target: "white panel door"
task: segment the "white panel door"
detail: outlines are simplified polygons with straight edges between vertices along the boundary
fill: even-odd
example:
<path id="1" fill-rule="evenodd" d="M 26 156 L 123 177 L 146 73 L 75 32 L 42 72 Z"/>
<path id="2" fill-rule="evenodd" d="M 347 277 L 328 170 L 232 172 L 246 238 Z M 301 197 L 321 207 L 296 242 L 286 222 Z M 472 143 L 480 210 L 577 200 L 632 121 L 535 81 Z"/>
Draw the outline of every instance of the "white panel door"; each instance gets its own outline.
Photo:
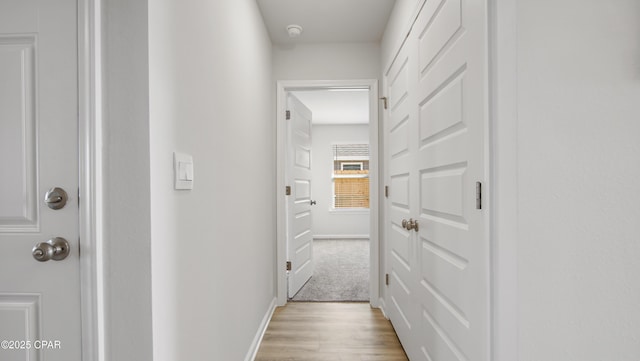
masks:
<path id="1" fill-rule="evenodd" d="M 287 150 L 287 181 L 291 189 L 291 193 L 288 197 L 287 206 L 287 258 L 291 263 L 291 269 L 288 273 L 288 297 L 292 298 L 311 277 L 314 269 L 313 256 L 313 244 L 311 205 L 311 168 L 312 164 L 311 153 L 311 143 L 312 139 L 311 128 L 312 112 L 292 94 L 287 95 L 287 107 L 290 119 L 287 120 Z"/>
<path id="2" fill-rule="evenodd" d="M 407 328 L 409 336 L 399 335 L 411 360 L 445 361 L 488 361 L 490 356 L 489 241 L 485 231 L 486 210 L 476 208 L 476 182 L 485 183 L 485 133 L 487 125 L 487 63 L 486 2 L 478 0 L 437 0 L 426 2 L 404 47 L 409 54 L 406 61 L 409 74 L 407 98 L 411 108 L 408 112 L 409 146 L 404 146 L 405 137 L 394 136 L 394 115 L 393 71 L 386 74 L 390 100 L 388 141 L 390 152 L 389 244 L 392 276 L 400 263 L 394 245 L 399 236 L 408 233 L 408 257 L 411 274 L 407 274 L 408 285 L 392 285 L 397 277 L 391 277 L 390 292 L 392 310 L 401 288 L 411 293 L 405 307 L 413 318 L 408 321 L 409 326 L 391 318 L 397 329 Z M 394 170 L 394 150 L 405 149 L 405 158 L 412 157 L 412 164 L 405 170 Z M 408 215 L 395 210 L 398 197 L 403 198 L 408 188 Z M 418 230 L 399 227 L 401 217 L 417 220 Z M 408 176 L 408 185 L 394 181 L 395 173 Z"/>
<path id="3" fill-rule="evenodd" d="M 75 0 L 38 1 L 34 0 L 0 1 L 0 165 L 0 248 L 0 361 L 31 360 L 66 361 L 80 360 L 81 354 L 78 233 L 78 148 L 77 34 L 77 5 Z M 38 262 L 32 255 L 32 248 L 39 243 L 60 236 L 68 241 L 70 254 L 65 260 Z M 65 207 L 57 210 L 51 209 L 44 202 L 45 191 L 55 186 L 67 191 L 69 198 Z"/>
<path id="4" fill-rule="evenodd" d="M 415 97 L 416 86 L 415 71 L 415 63 L 409 60 L 416 56 L 410 52 L 414 49 L 405 46 L 401 50 L 385 77 L 388 97 L 388 116 L 384 126 L 386 148 L 385 153 L 387 174 L 386 179 L 390 190 L 387 202 L 387 251 L 388 273 L 390 278 L 388 294 L 388 314 L 401 341 L 410 358 L 417 348 L 414 335 L 418 325 L 418 318 L 415 295 L 415 276 L 417 272 L 417 260 L 415 256 L 415 239 L 409 230 L 403 227 L 402 222 L 411 218 L 417 211 L 414 199 L 417 192 L 415 179 L 417 175 L 415 167 L 415 159 L 417 152 L 417 145 L 414 139 L 417 132 L 417 109 L 412 103 Z"/>

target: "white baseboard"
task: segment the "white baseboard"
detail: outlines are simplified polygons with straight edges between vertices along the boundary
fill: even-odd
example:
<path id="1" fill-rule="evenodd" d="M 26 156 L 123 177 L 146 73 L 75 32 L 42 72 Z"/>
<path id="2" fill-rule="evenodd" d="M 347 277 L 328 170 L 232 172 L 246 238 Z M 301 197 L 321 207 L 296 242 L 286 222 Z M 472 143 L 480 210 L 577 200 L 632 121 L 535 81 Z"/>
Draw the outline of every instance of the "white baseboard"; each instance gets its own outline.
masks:
<path id="1" fill-rule="evenodd" d="M 245 359 L 245 361 L 251 361 L 255 360 L 260 344 L 263 338 L 276 307 L 277 299 L 274 297 L 271 302 L 267 311 L 259 327 Z"/>
<path id="2" fill-rule="evenodd" d="M 356 235 L 350 234 L 352 235 L 313 235 L 313 239 L 321 240 L 334 239 L 340 240 L 345 239 L 357 239 L 361 240 L 366 239 L 367 241 L 370 237 L 366 234 L 360 235 Z"/>
<path id="3" fill-rule="evenodd" d="M 381 311 L 386 319 L 389 319 L 388 314 L 387 316 L 386 309 L 385 311 L 386 305 L 385 300 L 381 297 L 378 302 L 378 307 Z"/>

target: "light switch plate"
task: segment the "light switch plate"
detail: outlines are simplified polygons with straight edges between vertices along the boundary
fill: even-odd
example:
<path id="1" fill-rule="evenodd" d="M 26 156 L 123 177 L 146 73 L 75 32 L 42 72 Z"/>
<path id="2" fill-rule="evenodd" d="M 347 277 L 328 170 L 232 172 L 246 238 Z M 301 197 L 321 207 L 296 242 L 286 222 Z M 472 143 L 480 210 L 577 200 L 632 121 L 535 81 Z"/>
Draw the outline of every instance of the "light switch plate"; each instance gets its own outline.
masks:
<path id="1" fill-rule="evenodd" d="M 174 188 L 177 190 L 188 190 L 193 189 L 194 174 L 193 163 L 193 159 L 191 155 L 177 152 L 174 152 Z"/>

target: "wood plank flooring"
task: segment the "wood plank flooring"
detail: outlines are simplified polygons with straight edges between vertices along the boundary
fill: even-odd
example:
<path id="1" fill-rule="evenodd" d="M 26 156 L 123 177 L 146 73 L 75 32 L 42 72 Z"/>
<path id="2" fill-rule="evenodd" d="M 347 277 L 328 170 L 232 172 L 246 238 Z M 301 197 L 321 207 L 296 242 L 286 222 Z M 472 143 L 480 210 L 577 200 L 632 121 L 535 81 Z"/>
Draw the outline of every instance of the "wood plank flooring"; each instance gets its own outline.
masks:
<path id="1" fill-rule="evenodd" d="M 371 308 L 368 303 L 342 303 L 290 302 L 286 306 L 277 308 L 267 329 L 257 354 L 256 361 L 408 361 L 405 353 L 389 321 L 385 319 L 380 310 Z"/>

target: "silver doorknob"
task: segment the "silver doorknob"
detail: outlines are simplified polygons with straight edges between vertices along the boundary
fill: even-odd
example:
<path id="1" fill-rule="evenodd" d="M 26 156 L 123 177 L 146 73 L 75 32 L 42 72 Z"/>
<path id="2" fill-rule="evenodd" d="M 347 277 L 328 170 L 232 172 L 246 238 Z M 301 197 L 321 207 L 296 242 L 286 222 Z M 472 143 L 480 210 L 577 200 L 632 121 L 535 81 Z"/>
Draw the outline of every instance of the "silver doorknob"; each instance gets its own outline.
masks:
<path id="1" fill-rule="evenodd" d="M 62 208 L 66 205 L 68 198 L 66 191 L 63 188 L 55 187 L 48 190 L 45 195 L 44 200 L 45 204 L 51 209 L 57 210 Z"/>
<path id="2" fill-rule="evenodd" d="M 63 238 L 59 237 L 55 237 L 44 242 L 37 244 L 32 250 L 32 254 L 34 258 L 38 261 L 43 262 L 48 261 L 52 259 L 56 261 L 63 260 L 69 255 L 70 251 L 69 243 Z"/>
<path id="3" fill-rule="evenodd" d="M 410 218 L 408 221 L 405 219 L 402 220 L 402 227 L 408 230 L 413 230 L 417 231 L 419 230 L 418 221 Z"/>
<path id="4" fill-rule="evenodd" d="M 408 222 L 407 223 L 407 227 L 406 225 L 407 230 L 412 230 L 412 229 L 416 231 L 416 232 L 419 230 L 418 221 L 410 218 Z"/>

